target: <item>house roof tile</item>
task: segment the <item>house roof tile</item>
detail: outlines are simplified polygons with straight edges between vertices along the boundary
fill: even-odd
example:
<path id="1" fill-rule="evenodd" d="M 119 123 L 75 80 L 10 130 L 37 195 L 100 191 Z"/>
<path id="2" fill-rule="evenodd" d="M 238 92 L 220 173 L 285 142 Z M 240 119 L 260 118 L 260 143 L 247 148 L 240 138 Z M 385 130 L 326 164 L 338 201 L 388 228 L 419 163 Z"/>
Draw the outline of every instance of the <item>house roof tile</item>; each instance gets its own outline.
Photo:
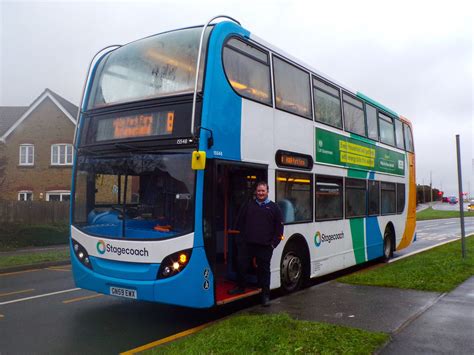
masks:
<path id="1" fill-rule="evenodd" d="M 0 137 L 26 112 L 29 106 L 0 106 Z"/>
<path id="2" fill-rule="evenodd" d="M 12 126 L 22 123 L 18 120 L 24 120 L 24 116 L 29 109 L 33 109 L 39 103 L 38 99 L 43 98 L 48 94 L 53 97 L 62 107 L 63 111 L 65 110 L 70 116 L 70 120 L 75 120 L 77 116 L 78 111 L 78 107 L 67 100 L 50 89 L 46 88 L 44 92 L 39 96 L 33 102 L 30 106 L 0 106 L 0 138 L 4 137 L 7 132 L 16 129 Z"/>

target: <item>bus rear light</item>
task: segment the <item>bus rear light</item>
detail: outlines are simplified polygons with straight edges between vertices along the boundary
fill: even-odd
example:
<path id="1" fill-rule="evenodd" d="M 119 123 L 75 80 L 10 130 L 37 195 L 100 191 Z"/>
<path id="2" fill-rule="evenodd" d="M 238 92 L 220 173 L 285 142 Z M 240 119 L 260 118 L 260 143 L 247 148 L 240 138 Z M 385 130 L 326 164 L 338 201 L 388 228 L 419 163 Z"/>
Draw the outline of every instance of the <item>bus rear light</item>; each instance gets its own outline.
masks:
<path id="1" fill-rule="evenodd" d="M 82 264 L 87 267 L 87 268 L 92 269 L 92 265 L 91 265 L 89 256 L 87 252 L 83 246 L 73 239 L 72 238 L 73 249 L 76 256 L 81 263 Z"/>
<path id="2" fill-rule="evenodd" d="M 175 275 L 181 272 L 185 268 L 189 261 L 192 249 L 188 249 L 186 250 L 177 252 L 166 257 L 161 264 L 157 275 L 157 279 L 161 279 L 170 277 Z"/>

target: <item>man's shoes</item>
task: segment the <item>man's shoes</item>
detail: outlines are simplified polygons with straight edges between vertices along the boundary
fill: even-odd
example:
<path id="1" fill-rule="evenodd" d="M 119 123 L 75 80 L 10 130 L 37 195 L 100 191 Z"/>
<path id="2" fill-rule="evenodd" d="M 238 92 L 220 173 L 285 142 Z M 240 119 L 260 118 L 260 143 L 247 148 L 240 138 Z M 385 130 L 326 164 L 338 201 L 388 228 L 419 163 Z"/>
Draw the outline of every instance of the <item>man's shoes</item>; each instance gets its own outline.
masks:
<path id="1" fill-rule="evenodd" d="M 230 295 L 237 295 L 245 293 L 245 288 L 240 287 L 236 287 L 236 288 L 229 290 L 228 293 Z"/>
<path id="2" fill-rule="evenodd" d="M 268 294 L 263 294 L 262 297 L 261 301 L 261 305 L 264 307 L 269 307 L 270 305 L 270 299 Z"/>

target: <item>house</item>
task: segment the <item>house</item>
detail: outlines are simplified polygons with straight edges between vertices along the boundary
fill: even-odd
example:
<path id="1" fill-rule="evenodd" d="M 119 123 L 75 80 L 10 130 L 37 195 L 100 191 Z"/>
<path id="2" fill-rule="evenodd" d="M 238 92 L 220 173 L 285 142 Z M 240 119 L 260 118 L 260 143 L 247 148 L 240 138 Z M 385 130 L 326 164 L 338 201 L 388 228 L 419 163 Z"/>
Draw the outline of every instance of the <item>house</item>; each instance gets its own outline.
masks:
<path id="1" fill-rule="evenodd" d="M 45 90 L 29 107 L 0 107 L 0 199 L 12 201 L 42 200 L 47 201 L 65 201 L 70 199 L 71 174 L 73 159 L 73 138 L 75 129 L 78 107 L 49 89 Z"/>

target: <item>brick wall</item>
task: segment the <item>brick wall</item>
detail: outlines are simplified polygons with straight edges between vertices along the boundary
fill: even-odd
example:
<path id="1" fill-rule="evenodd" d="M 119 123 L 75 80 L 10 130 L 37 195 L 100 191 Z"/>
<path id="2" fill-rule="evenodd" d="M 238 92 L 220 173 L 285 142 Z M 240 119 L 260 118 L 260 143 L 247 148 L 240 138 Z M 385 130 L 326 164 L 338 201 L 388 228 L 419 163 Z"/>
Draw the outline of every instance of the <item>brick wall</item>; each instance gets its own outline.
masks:
<path id="1" fill-rule="evenodd" d="M 75 126 L 66 116 L 47 96 L 36 108 L 6 139 L 6 144 L 3 150 L 7 158 L 7 163 L 5 171 L 5 180 L 0 187 L 0 199 L 9 200 L 17 200 L 19 190 L 28 190 L 33 192 L 33 199 L 37 201 L 41 199 L 46 200 L 46 192 L 54 190 L 70 190 L 71 182 L 71 166 L 51 166 L 51 144 L 66 143 L 72 144 Z M 34 144 L 34 166 L 19 166 L 19 152 L 21 144 Z"/>

